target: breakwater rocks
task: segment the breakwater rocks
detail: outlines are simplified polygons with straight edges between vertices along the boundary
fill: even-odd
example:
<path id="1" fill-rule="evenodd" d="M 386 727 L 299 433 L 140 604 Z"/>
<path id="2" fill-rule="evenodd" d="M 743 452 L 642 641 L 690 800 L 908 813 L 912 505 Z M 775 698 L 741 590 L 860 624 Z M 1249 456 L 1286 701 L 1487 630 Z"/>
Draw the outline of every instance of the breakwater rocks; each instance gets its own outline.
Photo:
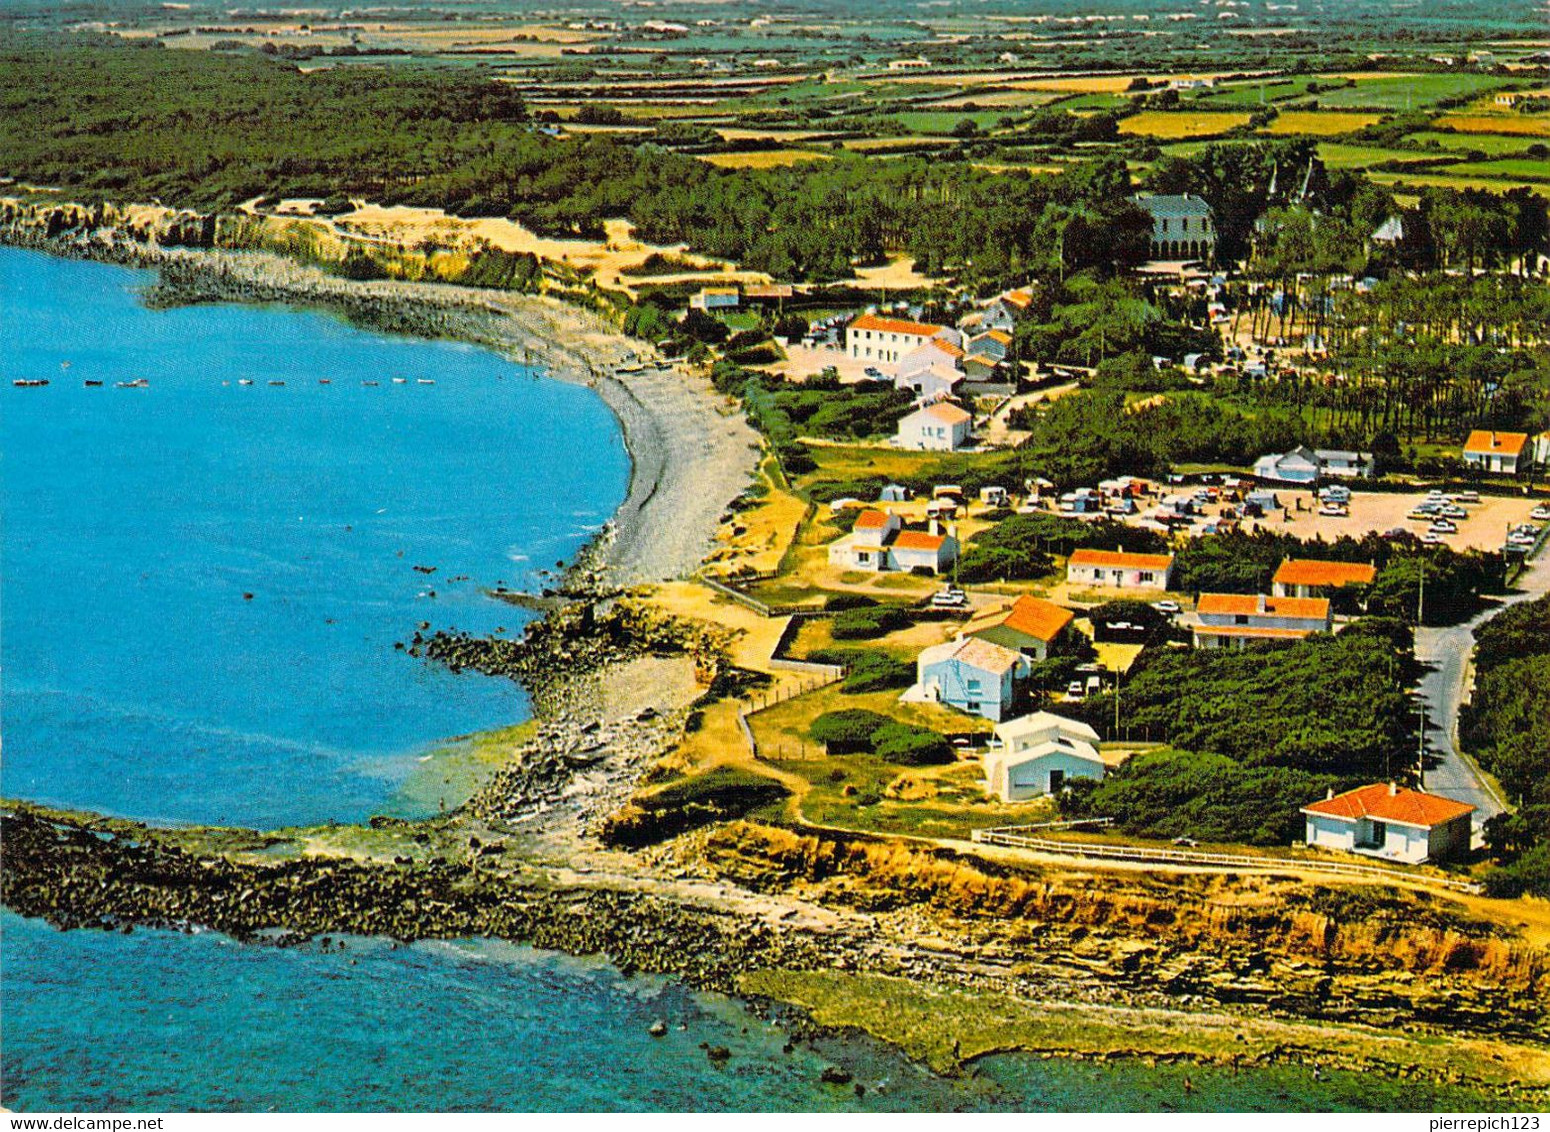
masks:
<path id="1" fill-rule="evenodd" d="M 518 681 L 526 687 L 543 714 L 554 708 L 553 691 L 578 676 L 651 653 L 691 655 L 707 687 L 725 667 L 726 638 L 716 629 L 663 614 L 645 602 L 625 598 L 597 604 L 587 601 L 573 603 L 529 625 L 520 640 L 479 637 L 453 629 L 414 635 L 408 646 L 409 654 L 442 663 L 454 671 L 471 670 Z"/>
<path id="2" fill-rule="evenodd" d="M 124 930 L 136 925 L 178 930 L 205 926 L 251 942 L 294 943 L 329 934 L 371 935 L 404 941 L 477 936 L 500 938 L 579 955 L 601 954 L 623 970 L 673 974 L 700 988 L 733 993 L 739 972 L 770 965 L 828 968 L 846 944 L 839 936 L 815 937 L 784 931 L 753 917 L 698 910 L 645 894 L 599 887 L 558 889 L 543 875 L 485 867 L 477 847 L 463 858 L 379 865 L 341 859 L 306 857 L 275 864 L 257 864 L 184 851 L 172 835 L 118 821 L 109 833 L 89 823 L 14 807 L 2 813 L 4 904 L 20 914 L 42 918 L 60 929 Z"/>

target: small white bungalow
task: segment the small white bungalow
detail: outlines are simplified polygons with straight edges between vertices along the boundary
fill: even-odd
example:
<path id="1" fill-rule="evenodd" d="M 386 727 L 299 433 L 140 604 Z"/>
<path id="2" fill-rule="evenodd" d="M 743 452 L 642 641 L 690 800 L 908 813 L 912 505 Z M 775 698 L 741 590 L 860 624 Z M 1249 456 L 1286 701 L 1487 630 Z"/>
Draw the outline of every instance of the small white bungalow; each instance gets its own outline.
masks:
<path id="1" fill-rule="evenodd" d="M 1089 725 L 1048 712 L 1039 713 L 998 723 L 994 731 L 995 743 L 984 756 L 987 790 L 1007 802 L 1021 801 L 1059 792 L 1067 782 L 1077 778 L 1102 779 L 1107 766 L 1095 747 L 1100 737 Z"/>
<path id="2" fill-rule="evenodd" d="M 1306 819 L 1305 842 L 1310 846 L 1334 849 L 1411 864 L 1452 859 L 1467 855 L 1471 847 L 1473 805 L 1387 783 L 1378 783 L 1336 795 L 1331 791 L 1326 799 L 1301 809 Z"/>
<path id="3" fill-rule="evenodd" d="M 1068 559 L 1067 579 L 1072 585 L 1141 589 L 1165 591 L 1169 588 L 1174 556 L 1166 554 L 1142 554 L 1082 548 L 1073 552 Z"/>

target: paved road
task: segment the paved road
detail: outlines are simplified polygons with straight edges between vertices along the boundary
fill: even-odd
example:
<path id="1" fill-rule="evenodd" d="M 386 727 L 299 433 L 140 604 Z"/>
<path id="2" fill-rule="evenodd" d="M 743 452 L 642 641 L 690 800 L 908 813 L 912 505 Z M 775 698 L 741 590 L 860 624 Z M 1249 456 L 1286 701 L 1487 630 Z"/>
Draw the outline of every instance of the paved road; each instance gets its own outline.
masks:
<path id="1" fill-rule="evenodd" d="M 1464 624 L 1442 628 L 1420 628 L 1416 634 L 1416 656 L 1431 668 L 1420 680 L 1420 693 L 1427 706 L 1426 764 L 1423 783 L 1428 791 L 1474 805 L 1476 825 L 1505 809 L 1503 800 L 1482 781 L 1469 761 L 1459 754 L 1456 744 L 1458 717 L 1468 660 L 1474 646 L 1474 630 L 1503 606 L 1537 598 L 1550 591 L 1550 554 L 1542 549 L 1519 578 L 1516 592 Z"/>

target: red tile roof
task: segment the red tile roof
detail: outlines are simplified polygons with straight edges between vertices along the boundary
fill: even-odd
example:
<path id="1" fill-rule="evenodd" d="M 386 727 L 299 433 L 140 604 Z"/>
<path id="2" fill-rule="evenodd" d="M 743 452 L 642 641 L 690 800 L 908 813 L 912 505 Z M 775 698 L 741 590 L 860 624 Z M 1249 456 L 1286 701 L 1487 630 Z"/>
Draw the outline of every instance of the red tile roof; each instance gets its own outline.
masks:
<path id="1" fill-rule="evenodd" d="M 1352 820 L 1366 818 L 1424 827 L 1433 827 L 1469 814 L 1476 809 L 1472 805 L 1411 789 L 1380 783 L 1354 789 L 1303 808 L 1303 812 Z"/>
<path id="2" fill-rule="evenodd" d="M 1376 569 L 1372 564 L 1313 560 L 1286 559 L 1279 566 L 1273 578 L 1274 583 L 1292 586 L 1336 586 L 1369 584 L 1375 579 Z"/>
<path id="3" fill-rule="evenodd" d="M 1172 555 L 1142 554 L 1082 548 L 1075 551 L 1070 555 L 1069 564 L 1079 566 L 1094 566 L 1108 568 L 1151 570 L 1166 570 L 1172 565 Z"/>
<path id="4" fill-rule="evenodd" d="M 898 533 L 894 538 L 893 545 L 895 549 L 921 550 L 928 551 L 939 551 L 945 541 L 945 537 L 940 535 L 934 535 L 927 532 L 906 530 Z"/>
<path id="5" fill-rule="evenodd" d="M 931 338 L 944 329 L 941 325 L 916 322 L 908 320 L 888 318 L 874 315 L 862 315 L 849 325 L 848 330 L 869 330 Z"/>
<path id="6" fill-rule="evenodd" d="M 882 529 L 888 525 L 889 517 L 886 513 L 875 509 L 867 509 L 860 512 L 854 524 L 852 529 Z"/>
<path id="7" fill-rule="evenodd" d="M 1486 455 L 1493 454 L 1516 456 L 1520 454 L 1528 438 L 1526 433 L 1484 430 L 1473 430 L 1463 448 L 1463 452 Z"/>
<path id="8" fill-rule="evenodd" d="M 1075 617 L 1071 611 L 1045 600 L 1024 595 L 1008 606 L 1003 606 L 975 616 L 965 626 L 964 635 L 973 635 L 991 628 L 1004 627 L 1044 642 L 1052 641 Z"/>
<path id="9" fill-rule="evenodd" d="M 1235 594 L 1202 594 L 1197 604 L 1197 613 L 1204 614 L 1302 618 L 1307 619 L 1328 619 L 1330 604 L 1327 598 L 1306 598 Z M 1260 608 L 1261 599 L 1265 607 Z"/>

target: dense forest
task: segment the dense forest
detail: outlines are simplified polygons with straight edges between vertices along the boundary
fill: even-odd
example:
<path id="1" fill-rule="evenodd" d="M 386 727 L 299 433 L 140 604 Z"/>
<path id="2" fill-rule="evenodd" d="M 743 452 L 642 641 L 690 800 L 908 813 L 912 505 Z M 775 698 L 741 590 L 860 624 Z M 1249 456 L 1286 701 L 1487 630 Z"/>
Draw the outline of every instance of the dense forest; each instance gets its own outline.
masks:
<path id="1" fill-rule="evenodd" d="M 221 209 L 257 197 L 359 195 L 383 202 L 435 206 L 466 216 L 510 216 L 547 235 L 597 235 L 605 218 L 628 217 L 651 242 L 691 242 L 696 249 L 789 279 L 836 280 L 891 253 L 909 253 L 929 272 L 951 267 L 983 279 L 1015 278 L 1039 270 L 1134 263 L 1145 257 L 1147 219 L 1128 198 L 1129 176 L 1119 158 L 1082 163 L 1060 178 L 994 173 L 967 164 L 906 157 L 881 163 L 845 153 L 790 168 L 720 169 L 662 145 L 653 135 L 557 139 L 536 128 L 521 100 L 506 84 L 475 73 L 414 68 L 330 69 L 304 74 L 288 63 L 265 58 L 107 44 L 46 49 L 16 44 L 0 52 L 0 172 L 18 179 L 68 188 L 88 198 L 159 201 L 178 207 Z"/>
<path id="2" fill-rule="evenodd" d="M 1461 721 L 1461 739 L 1501 784 L 1516 810 L 1487 822 L 1487 841 L 1506 864 L 1488 879 L 1492 891 L 1506 896 L 1527 892 L 1550 898 L 1550 596 L 1508 607 L 1476 630 L 1476 687 Z"/>

